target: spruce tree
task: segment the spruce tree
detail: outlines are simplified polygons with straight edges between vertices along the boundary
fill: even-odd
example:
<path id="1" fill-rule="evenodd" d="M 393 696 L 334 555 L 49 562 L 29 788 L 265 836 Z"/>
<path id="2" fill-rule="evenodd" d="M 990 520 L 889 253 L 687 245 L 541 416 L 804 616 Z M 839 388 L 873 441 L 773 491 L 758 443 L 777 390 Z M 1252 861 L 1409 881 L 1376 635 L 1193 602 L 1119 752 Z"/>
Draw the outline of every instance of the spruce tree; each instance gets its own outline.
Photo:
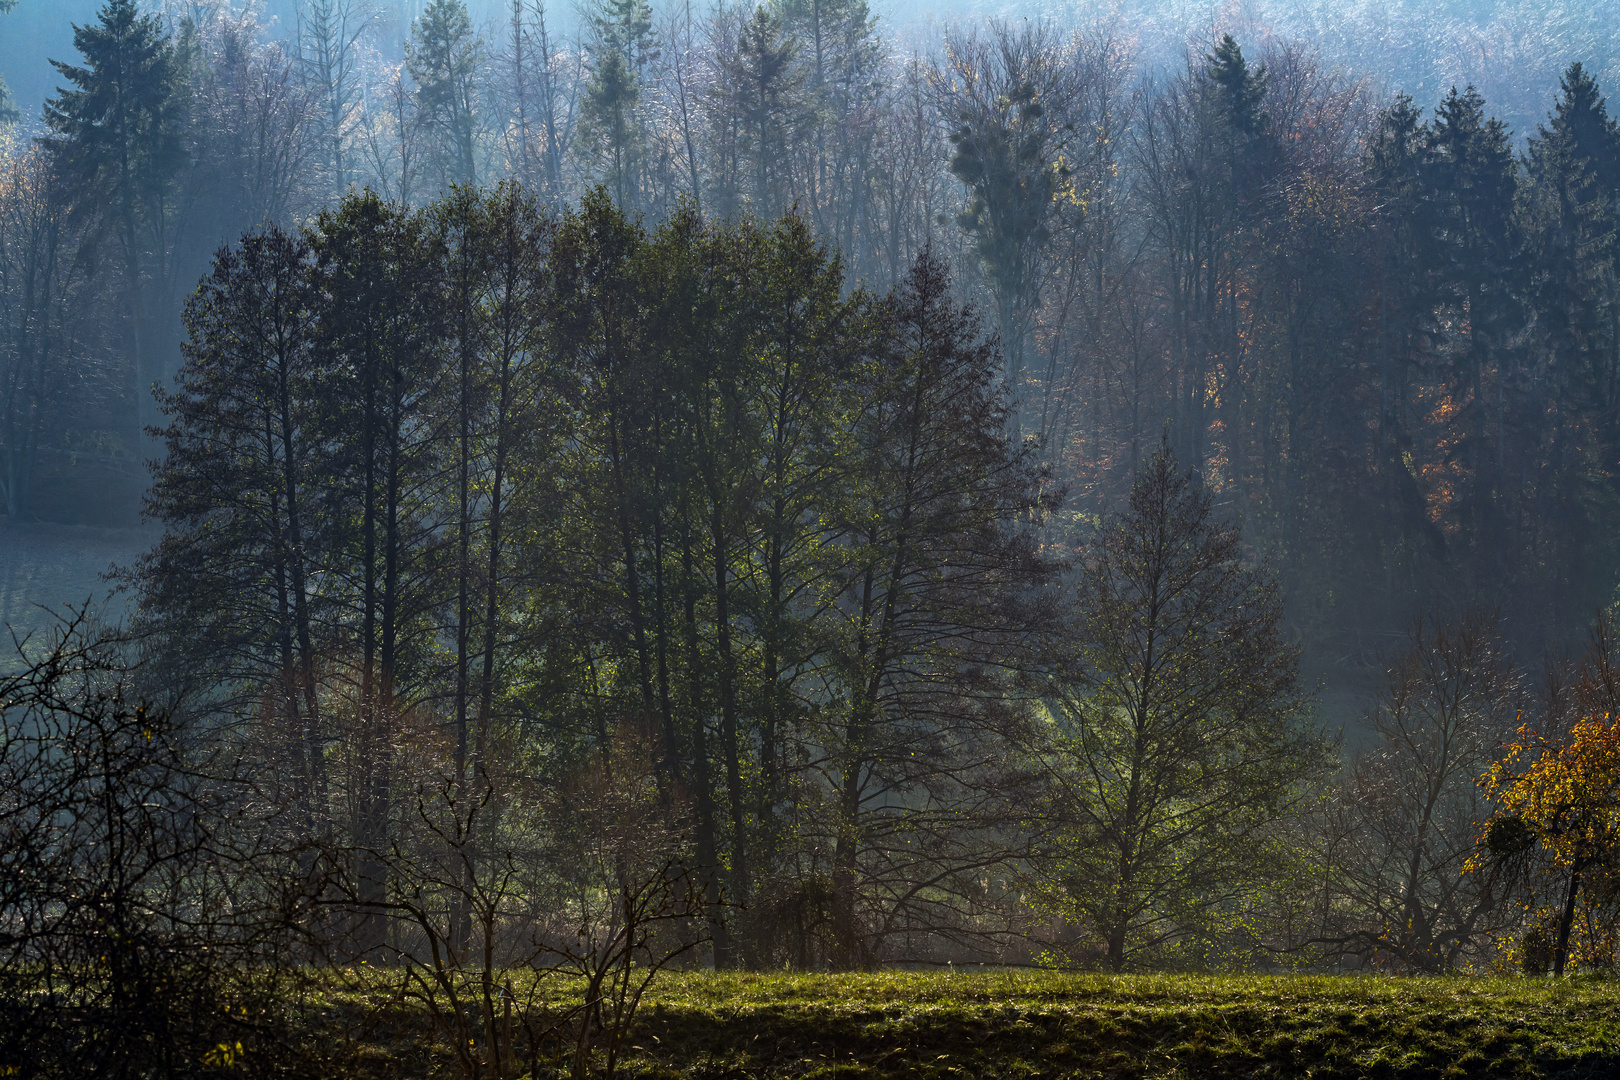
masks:
<path id="1" fill-rule="evenodd" d="M 52 60 L 53 67 L 71 83 L 45 104 L 45 120 L 55 137 L 47 141 L 83 212 L 104 214 L 116 234 L 123 258 L 124 292 L 128 308 L 136 422 L 142 429 L 150 407 L 147 388 L 164 374 L 150 342 L 151 330 L 142 275 L 163 269 L 170 192 L 182 157 L 181 116 L 176 92 L 181 76 L 178 50 L 156 15 L 139 15 L 133 0 L 108 0 L 93 24 L 74 27 L 74 44 L 84 59 L 84 67 Z"/>
<path id="2" fill-rule="evenodd" d="M 1542 543 L 1560 554 L 1551 563 L 1556 592 L 1579 604 L 1602 566 L 1615 523 L 1614 486 L 1591 464 L 1615 462 L 1617 446 L 1613 426 L 1604 422 L 1616 370 L 1616 296 L 1613 239 L 1616 219 L 1614 182 L 1620 167 L 1620 136 L 1593 79 L 1576 63 L 1565 73 L 1562 97 L 1549 124 L 1527 146 L 1528 177 L 1521 196 L 1521 226 L 1525 232 L 1526 292 L 1538 347 L 1528 361 L 1531 374 L 1520 410 L 1520 452 L 1540 461 L 1532 531 L 1544 533 Z"/>
<path id="3" fill-rule="evenodd" d="M 641 170 L 645 136 L 640 112 L 647 65 L 657 58 L 658 50 L 652 31 L 652 14 L 645 0 L 605 0 L 589 14 L 595 64 L 580 103 L 579 142 L 584 153 L 621 207 L 630 206 L 638 200 L 642 188 Z"/>
<path id="4" fill-rule="evenodd" d="M 1460 406 L 1453 418 L 1453 460 L 1466 474 L 1457 508 L 1474 541 L 1499 546 L 1504 534 L 1487 523 L 1500 523 L 1503 511 L 1501 481 L 1505 466 L 1505 379 L 1512 359 L 1507 353 L 1511 333 L 1522 324 L 1516 284 L 1518 232 L 1515 210 L 1519 174 L 1506 124 L 1485 115 L 1484 100 L 1472 86 L 1459 93 L 1454 87 L 1438 108 L 1428 136 L 1428 194 L 1440 261 L 1433 269 L 1453 314 L 1448 373 Z"/>

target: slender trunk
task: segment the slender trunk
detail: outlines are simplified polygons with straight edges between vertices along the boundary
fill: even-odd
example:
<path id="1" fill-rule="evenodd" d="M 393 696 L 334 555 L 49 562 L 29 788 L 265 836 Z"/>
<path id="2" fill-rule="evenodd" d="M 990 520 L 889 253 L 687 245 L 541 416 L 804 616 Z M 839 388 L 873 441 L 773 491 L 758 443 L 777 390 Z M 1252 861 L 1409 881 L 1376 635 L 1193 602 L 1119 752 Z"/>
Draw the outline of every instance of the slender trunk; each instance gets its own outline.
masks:
<path id="1" fill-rule="evenodd" d="M 467 266 L 471 254 L 464 247 L 476 241 L 463 221 L 461 280 L 459 284 L 459 363 L 457 397 L 457 502 L 458 510 L 455 716 L 457 736 L 454 761 L 455 777 L 455 813 L 471 797 L 468 788 L 468 762 L 470 735 L 471 628 L 473 600 L 471 539 L 473 528 L 471 481 L 474 341 L 471 268 Z M 470 944 L 472 931 L 469 891 L 475 882 L 475 872 L 466 855 L 457 860 L 459 885 L 454 902 L 454 920 L 449 944 L 453 955 L 459 959 Z M 473 848 L 472 818 L 468 817 L 467 833 L 460 839 L 465 854 Z"/>
<path id="2" fill-rule="evenodd" d="M 304 564 L 305 544 L 297 479 L 298 471 L 292 398 L 286 348 L 284 344 L 278 374 L 281 482 L 286 503 L 286 545 L 290 571 L 294 621 L 298 651 L 298 682 L 304 698 L 306 750 L 305 757 L 308 770 L 309 814 L 312 828 L 319 833 L 326 814 L 325 750 L 322 735 L 307 581 Z"/>
<path id="3" fill-rule="evenodd" d="M 379 852 L 369 848 L 373 821 L 370 806 L 381 756 L 381 738 L 377 692 L 377 488 L 377 370 L 379 360 L 368 334 L 363 380 L 363 415 L 362 422 L 363 490 L 362 527 L 363 539 L 362 656 L 360 696 L 359 798 L 356 802 L 352 833 L 359 848 L 358 893 L 362 908 L 357 944 L 362 954 L 380 945 L 380 936 L 373 936 L 380 923 L 366 905 L 380 900 L 382 871 Z"/>
<path id="4" fill-rule="evenodd" d="M 1578 858 L 1573 865 L 1563 908 L 1558 925 L 1553 961 L 1553 976 L 1560 979 L 1564 973 L 1568 959 L 1570 938 L 1576 909 L 1580 883 L 1580 876 L 1585 864 L 1584 860 Z"/>
<path id="5" fill-rule="evenodd" d="M 697 588 L 690 539 L 690 529 L 682 531 L 681 547 L 690 713 L 692 725 L 693 783 L 696 789 L 697 829 L 696 834 L 697 859 L 704 881 L 707 914 L 716 970 L 727 968 L 733 964 L 732 946 L 720 903 L 719 877 L 712 781 L 707 742 L 707 719 L 704 712 L 703 668 L 696 614 Z M 682 521 L 689 526 L 689 518 Z"/>
<path id="6" fill-rule="evenodd" d="M 612 413 L 608 417 L 610 462 L 614 480 L 626 596 L 637 662 L 644 721 L 650 721 L 655 714 L 652 668 L 642 605 L 640 581 L 635 552 L 635 542 L 630 500 L 630 491 L 625 475 L 627 466 L 623 459 L 619 437 L 620 418 Z"/>
<path id="7" fill-rule="evenodd" d="M 732 838 L 732 887 L 734 899 L 742 906 L 748 905 L 751 885 L 748 857 L 747 814 L 742 785 L 741 762 L 736 685 L 737 672 L 730 627 L 730 591 L 727 538 L 720 503 L 716 501 L 711 512 L 711 535 L 713 547 L 717 643 L 719 665 L 723 751 L 725 756 L 727 791 L 731 814 Z"/>

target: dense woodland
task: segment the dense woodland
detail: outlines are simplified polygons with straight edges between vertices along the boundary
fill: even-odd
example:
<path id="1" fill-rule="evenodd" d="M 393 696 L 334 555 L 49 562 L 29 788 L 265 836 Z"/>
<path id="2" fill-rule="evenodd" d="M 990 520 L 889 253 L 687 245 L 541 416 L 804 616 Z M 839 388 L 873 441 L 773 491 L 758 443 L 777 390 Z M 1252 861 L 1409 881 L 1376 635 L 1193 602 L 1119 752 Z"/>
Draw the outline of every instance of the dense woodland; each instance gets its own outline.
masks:
<path id="1" fill-rule="evenodd" d="M 1199 40 L 1173 70 L 1141 66 L 1117 26 L 1065 32 L 1039 21 L 959 23 L 913 54 L 898 49 L 859 0 L 700 10 L 604 0 L 578 49 L 549 37 L 544 9 L 517 2 L 502 37 L 478 33 L 460 0 L 432 0 L 411 25 L 400 67 L 379 65 L 367 11 L 347 0 L 309 0 L 290 40 L 271 40 L 246 12 L 205 5 L 159 15 L 113 0 L 83 28 L 38 132 L 13 122 L 0 161 L 0 443 L 6 513 L 16 519 L 135 493 L 163 540 L 114 576 L 136 607 L 116 633 L 85 619 L 24 647 L 4 684 L 7 781 L 0 786 L 5 991 L 102 963 L 109 1009 L 177 991 L 183 954 L 394 969 L 425 998 L 483 988 L 445 1022 L 501 1058 L 494 990 L 504 969 L 565 965 L 599 988 L 613 963 L 852 969 L 951 960 L 1108 968 L 1545 972 L 1612 968 L 1620 910 L 1620 646 L 1610 612 L 1620 563 L 1620 281 L 1614 258 L 1620 135 L 1593 77 L 1573 59 L 1542 126 L 1511 133 L 1471 87 L 1429 102 L 1384 96 L 1296 47 Z M 1381 673 L 1349 740 L 1315 712 L 1301 651 Z M 5 1006 L 46 1021 L 27 993 Z"/>

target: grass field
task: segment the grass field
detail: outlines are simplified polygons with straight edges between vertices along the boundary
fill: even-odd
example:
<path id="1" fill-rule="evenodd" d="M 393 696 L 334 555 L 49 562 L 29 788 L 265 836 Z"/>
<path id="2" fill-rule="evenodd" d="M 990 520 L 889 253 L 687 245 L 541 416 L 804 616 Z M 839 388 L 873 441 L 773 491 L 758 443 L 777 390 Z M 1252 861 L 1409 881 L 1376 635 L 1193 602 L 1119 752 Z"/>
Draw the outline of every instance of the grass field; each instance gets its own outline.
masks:
<path id="1" fill-rule="evenodd" d="M 660 984 L 645 1001 L 620 1075 L 653 1078 L 908 1078 L 962 1080 L 969 1078 L 1418 1077 L 1620 1077 L 1620 983 L 1328 976 L 1266 977 L 1097 976 L 1044 973 L 889 973 L 870 975 L 675 975 Z M 430 1025 L 407 1004 L 390 1007 L 356 1050 L 367 1075 L 424 1076 L 449 1068 L 448 1049 L 423 1039 Z"/>

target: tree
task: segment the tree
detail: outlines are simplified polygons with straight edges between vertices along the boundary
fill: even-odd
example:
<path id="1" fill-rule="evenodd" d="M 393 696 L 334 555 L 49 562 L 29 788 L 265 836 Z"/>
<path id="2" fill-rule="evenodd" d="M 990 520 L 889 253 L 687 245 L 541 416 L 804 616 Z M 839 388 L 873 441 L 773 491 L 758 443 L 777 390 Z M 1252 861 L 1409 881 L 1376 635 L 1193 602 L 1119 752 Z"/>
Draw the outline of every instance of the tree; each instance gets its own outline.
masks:
<path id="1" fill-rule="evenodd" d="M 309 0 L 297 8 L 296 56 L 300 76 L 314 96 L 329 176 L 328 190 L 339 195 L 347 188 L 350 164 L 346 159 L 346 144 L 356 123 L 360 75 L 356 46 L 371 21 L 359 8 L 354 0 Z"/>
<path id="2" fill-rule="evenodd" d="M 478 181 L 476 138 L 478 131 L 478 85 L 485 59 L 482 41 L 476 34 L 464 0 L 432 0 L 414 24 L 406 58 L 407 71 L 416 83 L 417 119 L 435 133 L 444 187 L 452 184 L 475 185 Z"/>
<path id="3" fill-rule="evenodd" d="M 1085 552 L 1073 598 L 1076 636 L 1050 679 L 1047 701 L 1054 725 L 1052 778 L 1061 834 L 1043 853 L 1057 908 L 1077 921 L 1091 955 L 1113 972 L 1178 956 L 1199 963 L 1207 929 L 1240 915 L 1244 895 L 1273 870 L 1269 828 L 1299 805 L 1302 784 L 1325 764 L 1326 745 L 1304 723 L 1307 699 L 1298 682 L 1298 649 L 1286 641 L 1281 596 L 1267 571 L 1244 566 L 1238 531 L 1215 520 L 1210 495 L 1181 473 L 1167 445 L 1162 445 L 1133 484 L 1127 509 L 1103 524 Z"/>
<path id="4" fill-rule="evenodd" d="M 762 217 L 771 217 L 786 204 L 785 182 L 788 178 L 789 153 L 803 109 L 803 73 L 795 63 L 799 44 L 786 34 L 781 18 L 761 5 L 741 28 L 733 61 L 724 72 L 725 88 L 740 131 L 745 154 L 752 159 L 751 194 L 753 212 Z"/>
<path id="5" fill-rule="evenodd" d="M 603 178 L 621 208 L 637 206 L 642 195 L 642 160 L 645 138 L 641 108 L 646 65 L 657 56 L 650 11 L 644 0 L 604 0 L 591 15 L 595 66 L 580 103 L 579 140 L 589 159 L 605 171 Z"/>
<path id="6" fill-rule="evenodd" d="M 335 502 L 332 567 L 339 577 L 353 725 L 348 745 L 349 833 L 356 852 L 357 893 L 362 917 L 354 945 L 362 952 L 381 946 L 385 924 L 381 906 L 387 894 L 387 851 L 394 807 L 396 732 L 431 684 L 432 668 L 426 661 L 434 646 L 435 574 L 441 546 L 441 426 L 436 411 L 443 329 L 436 293 L 435 255 L 422 218 L 384 203 L 368 191 L 322 213 L 312 230 L 321 303 L 316 334 L 322 372 L 314 394 L 322 428 L 333 440 L 333 468 L 327 479 Z"/>
<path id="7" fill-rule="evenodd" d="M 1072 87 L 1051 26 L 1027 22 L 1021 31 L 993 23 L 988 37 L 958 33 L 948 37 L 948 66 L 933 72 L 937 106 L 949 130 L 951 171 L 969 191 L 968 206 L 958 215 L 958 224 L 971 235 L 997 305 L 998 329 L 1007 364 L 1006 378 L 1016 400 L 1021 394 L 1028 322 L 1039 305 L 1039 268 L 1042 252 L 1050 237 L 1049 220 L 1068 171 L 1062 158 L 1069 134 Z"/>
<path id="8" fill-rule="evenodd" d="M 108 276 L 95 259 L 79 255 L 93 251 L 94 238 L 74 220 L 68 194 L 57 181 L 48 151 L 37 145 L 11 148 L 0 157 L 0 463 L 0 492 L 6 513 L 15 521 L 34 511 L 34 490 L 43 466 L 60 457 L 70 417 L 114 413 L 108 406 L 121 398 L 124 381 L 108 358 L 105 323 L 99 316 L 106 305 L 118 302 L 108 290 Z"/>
<path id="9" fill-rule="evenodd" d="M 820 709 L 805 737 L 816 751 L 808 766 L 825 801 L 817 825 L 829 849 L 831 962 L 844 970 L 872 966 L 895 936 L 911 933 L 941 943 L 973 940 L 976 929 L 967 912 L 991 910 L 1006 898 L 983 880 L 1017 853 L 1024 835 L 1014 824 L 1030 778 L 1018 754 L 1028 717 L 1011 692 L 1012 679 L 1032 662 L 1032 632 L 1051 618 L 1041 593 L 1054 568 L 1038 547 L 1034 529 L 1061 498 L 1045 481 L 1029 446 L 1008 435 L 1009 404 L 996 347 L 984 338 L 977 313 L 953 301 L 947 269 L 927 248 L 887 301 L 883 351 L 862 359 L 843 489 L 831 503 L 835 532 L 825 545 L 826 570 L 819 586 L 827 625 Z"/>
<path id="10" fill-rule="evenodd" d="M 1437 110 L 1427 138 L 1428 197 L 1432 202 L 1439 260 L 1433 269 L 1447 302 L 1460 317 L 1448 348 L 1449 377 L 1462 405 L 1451 419 L 1453 462 L 1461 469 L 1457 513 L 1488 561 L 1499 565 L 1504 553 L 1485 546 L 1506 531 L 1491 526 L 1505 523 L 1508 494 L 1504 475 L 1506 443 L 1505 387 L 1510 378 L 1509 334 L 1522 323 L 1515 260 L 1518 239 L 1514 211 L 1519 175 L 1505 124 L 1485 115 L 1483 98 L 1471 87 L 1459 93 L 1454 86 Z"/>
<path id="11" fill-rule="evenodd" d="M 176 91 L 180 73 L 176 48 L 156 15 L 139 15 L 133 0 L 111 0 L 98 12 L 98 23 L 74 27 L 74 44 L 86 61 L 83 67 L 52 60 L 56 70 L 73 85 L 45 103 L 45 120 L 55 137 L 47 142 L 78 195 L 76 202 L 83 210 L 107 215 L 121 248 L 132 366 L 132 400 L 137 437 L 144 427 L 149 407 L 149 387 L 165 373 L 158 356 L 144 276 L 148 271 L 162 277 L 167 254 L 170 189 L 182 158 L 181 121 Z"/>
<path id="12" fill-rule="evenodd" d="M 1554 977 L 1562 977 L 1572 957 L 1575 930 L 1580 929 L 1580 963 L 1610 967 L 1615 961 L 1613 935 L 1620 857 L 1620 665 L 1614 617 L 1604 612 L 1593 625 L 1573 697 L 1575 715 L 1565 730 L 1538 731 L 1527 721 L 1480 781 L 1497 808 L 1482 830 L 1480 848 L 1467 867 L 1478 874 L 1498 871 L 1504 864 L 1523 873 L 1527 894 L 1525 907 L 1532 920 L 1519 946 L 1519 958 L 1527 973 L 1543 974 L 1550 964 Z M 1586 915 L 1578 928 L 1576 916 L 1584 903 Z"/>
<path id="13" fill-rule="evenodd" d="M 21 114 L 17 108 L 9 88 L 1 74 L 0 76 L 0 126 L 16 123 L 21 118 Z M 18 0 L 0 0 L 0 15 L 8 14 L 16 5 Z"/>
<path id="14" fill-rule="evenodd" d="M 330 440 L 313 405 L 320 361 L 316 352 L 319 306 L 312 285 L 314 257 L 305 239 L 270 226 L 222 253 L 186 308 L 188 338 L 179 386 L 159 396 L 159 406 L 170 421 L 160 433 L 165 449 L 146 502 L 147 515 L 165 525 L 165 537 L 132 572 L 142 607 L 138 625 L 171 671 L 174 687 L 262 702 L 282 721 L 286 775 L 309 829 L 319 835 L 327 813 L 326 747 L 331 725 L 323 723 L 321 691 L 327 595 L 315 586 L 327 556 L 322 518 L 329 505 L 315 478 L 333 468 Z"/>
<path id="15" fill-rule="evenodd" d="M 1506 892 L 1501 874 L 1461 872 L 1476 849 L 1477 822 L 1484 816 L 1484 798 L 1475 781 L 1488 770 L 1521 705 L 1517 674 L 1502 653 L 1494 615 L 1471 610 L 1455 621 L 1420 620 L 1409 633 L 1408 646 L 1396 658 L 1371 718 L 1375 742 L 1356 758 L 1347 795 L 1355 825 L 1334 871 L 1338 884 L 1362 920 L 1338 946 L 1366 955 L 1377 965 L 1401 971 L 1435 973 L 1458 969 L 1468 962 L 1487 931 L 1500 925 Z"/>
<path id="16" fill-rule="evenodd" d="M 1606 542 L 1617 522 L 1614 484 L 1595 464 L 1615 460 L 1620 448 L 1611 421 L 1620 337 L 1616 332 L 1617 293 L 1614 254 L 1615 200 L 1620 191 L 1620 135 L 1592 78 L 1576 63 L 1564 74 L 1564 91 L 1549 125 L 1528 141 L 1525 179 L 1519 190 L 1519 219 L 1526 263 L 1522 289 L 1536 344 L 1518 365 L 1531 378 L 1516 380 L 1512 421 L 1518 453 L 1535 457 L 1534 520 L 1549 528 L 1530 527 L 1525 531 L 1554 555 L 1549 561 L 1556 568 L 1548 583 L 1563 602 L 1580 602 L 1609 557 Z"/>

